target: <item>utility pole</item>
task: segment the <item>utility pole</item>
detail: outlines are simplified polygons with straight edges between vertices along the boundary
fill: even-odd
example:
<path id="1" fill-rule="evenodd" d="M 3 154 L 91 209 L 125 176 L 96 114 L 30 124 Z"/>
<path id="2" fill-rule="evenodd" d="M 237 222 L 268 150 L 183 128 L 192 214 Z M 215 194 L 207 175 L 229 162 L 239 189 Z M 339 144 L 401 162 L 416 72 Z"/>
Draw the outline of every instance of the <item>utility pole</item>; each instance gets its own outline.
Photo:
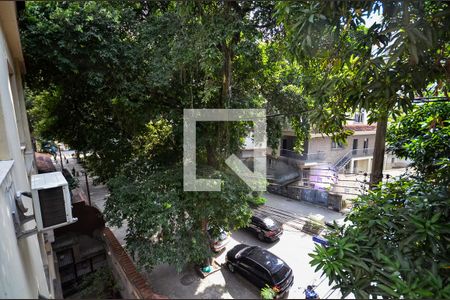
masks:
<path id="1" fill-rule="evenodd" d="M 82 170 L 82 174 L 83 173 L 85 178 L 86 190 L 88 198 L 89 206 L 92 206 L 91 202 L 90 189 L 89 190 L 88 176 L 87 172 L 84 170 Z"/>
<path id="2" fill-rule="evenodd" d="M 60 158 L 61 164 L 61 170 L 63 170 L 63 161 L 62 157 L 61 148 L 58 146 Z"/>

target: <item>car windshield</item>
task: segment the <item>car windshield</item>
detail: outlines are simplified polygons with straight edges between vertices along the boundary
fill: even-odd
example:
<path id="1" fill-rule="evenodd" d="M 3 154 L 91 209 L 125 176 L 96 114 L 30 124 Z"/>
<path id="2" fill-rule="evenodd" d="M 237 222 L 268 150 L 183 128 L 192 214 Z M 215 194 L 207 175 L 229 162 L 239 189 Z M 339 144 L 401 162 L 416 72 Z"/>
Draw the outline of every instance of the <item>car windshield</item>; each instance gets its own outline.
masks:
<path id="1" fill-rule="evenodd" d="M 274 280 L 275 284 L 277 284 L 285 279 L 288 274 L 290 270 L 290 268 L 285 265 L 283 265 L 279 270 L 272 275 Z"/>
<path id="2" fill-rule="evenodd" d="M 275 229 L 277 228 L 277 224 L 273 219 L 269 218 L 264 218 L 263 221 L 264 225 L 270 230 Z"/>

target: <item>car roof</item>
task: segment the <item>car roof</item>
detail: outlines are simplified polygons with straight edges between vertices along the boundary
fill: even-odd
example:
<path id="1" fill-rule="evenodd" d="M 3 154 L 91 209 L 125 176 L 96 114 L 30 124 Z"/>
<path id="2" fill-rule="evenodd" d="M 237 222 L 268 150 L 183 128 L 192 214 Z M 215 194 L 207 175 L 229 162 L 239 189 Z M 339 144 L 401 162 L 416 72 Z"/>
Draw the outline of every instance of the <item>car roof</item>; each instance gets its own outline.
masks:
<path id="1" fill-rule="evenodd" d="M 268 270 L 272 274 L 277 272 L 279 270 L 284 266 L 288 265 L 281 259 L 272 253 L 257 246 L 254 247 L 252 247 L 252 251 L 248 251 L 246 257 Z"/>
<path id="2" fill-rule="evenodd" d="M 253 219 L 254 218 L 270 227 L 275 226 L 280 226 L 279 222 L 277 221 L 273 218 L 269 216 L 265 215 L 257 214 L 259 215 L 253 215 Z"/>

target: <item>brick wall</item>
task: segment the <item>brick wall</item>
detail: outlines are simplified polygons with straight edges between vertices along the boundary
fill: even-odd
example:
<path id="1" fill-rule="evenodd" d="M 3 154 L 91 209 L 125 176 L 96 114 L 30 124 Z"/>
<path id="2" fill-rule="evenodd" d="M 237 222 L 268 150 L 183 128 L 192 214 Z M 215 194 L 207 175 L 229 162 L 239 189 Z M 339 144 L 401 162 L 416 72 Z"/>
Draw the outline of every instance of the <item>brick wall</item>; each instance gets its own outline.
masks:
<path id="1" fill-rule="evenodd" d="M 101 235 L 106 245 L 106 249 L 108 253 L 108 260 L 116 280 L 120 282 L 122 288 L 121 293 L 123 298 L 130 299 L 169 299 L 166 297 L 154 293 L 144 278 L 137 270 L 133 262 L 130 257 L 125 251 L 109 228 L 106 227 L 102 230 Z"/>

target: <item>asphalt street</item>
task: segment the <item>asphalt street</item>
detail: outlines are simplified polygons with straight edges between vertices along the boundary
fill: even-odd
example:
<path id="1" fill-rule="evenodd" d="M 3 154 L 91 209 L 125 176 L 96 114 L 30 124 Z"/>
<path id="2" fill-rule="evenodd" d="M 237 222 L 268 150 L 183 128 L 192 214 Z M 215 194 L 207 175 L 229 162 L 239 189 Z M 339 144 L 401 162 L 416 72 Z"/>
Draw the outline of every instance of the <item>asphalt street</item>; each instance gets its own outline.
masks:
<path id="1" fill-rule="evenodd" d="M 296 222 L 302 222 L 302 217 L 311 213 L 316 214 L 322 212 L 322 215 L 327 215 L 326 219 L 330 220 L 343 218 L 342 214 L 329 211 L 323 208 L 311 206 L 307 209 L 302 210 L 303 204 L 296 210 L 291 207 L 297 204 L 292 200 L 268 194 L 269 200 L 267 204 L 274 210 L 273 206 L 277 205 L 284 208 L 291 208 L 290 214 L 284 210 L 279 209 L 279 215 L 286 215 L 283 234 L 278 241 L 271 243 L 260 242 L 252 233 L 242 229 L 232 233 L 231 238 L 226 250 L 217 257 L 217 262 L 224 263 L 226 251 L 235 245 L 241 243 L 260 246 L 272 252 L 284 260 L 293 270 L 295 279 L 288 298 L 304 298 L 303 292 L 307 285 L 313 284 L 318 286 L 316 290 L 322 299 L 326 297 L 337 298 L 342 295 L 337 291 L 333 292 L 328 284 L 328 280 L 321 278 L 321 272 L 314 272 L 314 268 L 309 265 L 310 258 L 308 254 L 314 250 L 315 245 L 311 236 L 297 229 Z M 234 298 L 238 299 L 249 298 L 260 298 L 259 290 L 238 274 L 232 273 L 225 267 L 202 280 L 191 267 L 180 273 L 176 272 L 175 268 L 167 265 L 162 265 L 156 267 L 148 276 L 155 292 L 166 295 L 170 298 Z"/>
<path id="2" fill-rule="evenodd" d="M 268 199 L 264 209 L 266 213 L 271 214 L 284 224 L 284 232 L 279 241 L 272 243 L 261 242 L 250 233 L 244 230 L 239 230 L 232 233 L 227 249 L 231 249 L 235 244 L 242 243 L 250 245 L 258 245 L 272 252 L 284 260 L 293 270 L 295 279 L 288 298 L 304 298 L 303 290 L 310 284 L 318 285 L 317 291 L 322 299 L 326 297 L 339 298 L 341 294 L 337 291 L 330 295 L 330 288 L 327 281 L 320 277 L 321 273 L 316 273 L 309 263 L 311 258 L 307 255 L 314 250 L 314 243 L 311 236 L 297 229 L 308 215 L 322 215 L 325 221 L 345 218 L 342 214 L 322 207 L 267 193 L 263 195 Z M 225 268 L 203 279 L 199 277 L 191 267 L 178 274 L 173 266 L 161 265 L 155 267 L 150 274 L 143 274 L 148 280 L 155 292 L 173 298 L 234 298 L 238 299 L 249 298 L 260 298 L 259 290 L 238 274 L 233 274 Z M 105 185 L 93 185 L 92 178 L 88 178 L 92 202 L 99 210 L 103 211 L 106 198 L 109 193 Z M 69 171 L 73 168 L 80 173 L 82 168 L 72 156 L 73 151 L 63 151 L 68 163 L 64 162 Z M 118 228 L 110 228 L 124 247 L 127 225 Z M 86 191 L 85 177 L 79 174 L 80 188 Z M 222 264 L 225 260 L 226 250 L 217 257 L 217 261 Z"/>

